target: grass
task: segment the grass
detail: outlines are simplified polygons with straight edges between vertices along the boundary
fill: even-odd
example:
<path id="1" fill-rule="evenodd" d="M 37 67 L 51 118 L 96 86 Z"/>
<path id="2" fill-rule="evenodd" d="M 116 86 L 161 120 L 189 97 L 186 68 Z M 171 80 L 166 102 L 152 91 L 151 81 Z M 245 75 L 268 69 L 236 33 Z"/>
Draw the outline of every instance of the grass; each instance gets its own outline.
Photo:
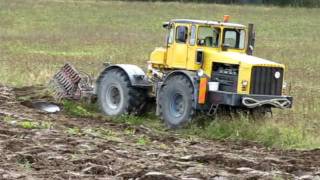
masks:
<path id="1" fill-rule="evenodd" d="M 97 110 L 98 109 L 93 109 L 96 107 L 92 107 L 95 105 L 86 104 L 82 103 L 78 103 L 68 100 L 64 100 L 66 101 L 63 101 L 64 112 L 65 112 L 69 115 L 79 117 L 95 117 Z"/>
<path id="2" fill-rule="evenodd" d="M 319 144 L 318 133 L 309 129 L 304 123 L 297 122 L 301 124 L 291 124 L 291 125 L 284 121 L 276 121 L 276 118 L 272 119 L 268 118 L 259 120 L 253 120 L 241 115 L 236 120 L 225 116 L 221 118 L 218 115 L 217 119 L 201 117 L 186 127 L 186 128 L 175 130 L 174 131 L 179 133 L 181 137 L 198 137 L 217 140 L 248 140 L 257 142 L 269 147 L 276 147 L 286 149 L 308 149 L 319 148 Z M 152 113 L 142 116 L 125 115 L 118 117 L 106 119 L 118 123 L 132 125 L 123 131 L 125 135 L 132 136 L 136 134 L 134 126 L 140 126 L 142 125 L 151 129 L 156 132 L 163 134 L 169 133 L 163 123 L 158 120 Z M 85 134 L 96 137 L 112 140 L 112 139 L 117 140 L 117 134 L 107 129 L 96 128 L 90 129 L 81 129 L 74 127 L 76 128 L 68 128 L 66 132 L 71 135 Z M 76 107 L 81 110 L 81 112 L 73 113 L 73 109 L 71 113 L 67 111 L 68 114 L 79 117 L 93 117 L 93 113 L 97 118 L 99 113 L 98 109 L 93 108 L 97 106 L 89 106 L 85 104 L 68 101 L 67 106 L 69 107 L 64 109 L 70 110 L 70 107 Z M 140 136 L 137 140 L 137 145 L 146 145 L 150 144 L 150 139 L 146 136 Z"/>
<path id="3" fill-rule="evenodd" d="M 45 121 L 37 122 L 30 120 L 24 119 L 26 120 L 18 120 L 13 117 L 9 116 L 4 116 L 3 118 L 2 116 L 0 120 L 6 123 L 20 127 L 26 129 L 49 129 L 53 128 L 53 123 Z"/>
<path id="4" fill-rule="evenodd" d="M 319 148 L 319 140 L 317 137 L 316 139 L 317 133 L 311 133 L 300 125 L 289 125 L 285 122 L 274 122 L 273 120 L 257 121 L 250 120 L 247 118 L 243 118 L 234 120 L 227 119 L 223 119 L 207 122 L 204 126 L 200 127 L 194 124 L 192 124 L 189 128 L 181 130 L 181 133 L 188 135 L 194 135 L 209 139 L 213 139 L 224 140 L 228 139 L 231 140 L 248 140 L 257 142 L 262 144 L 268 147 L 276 147 L 285 149 L 289 149 L 293 148 L 298 149 L 308 149 Z"/>
<path id="5" fill-rule="evenodd" d="M 194 133 L 209 138 L 244 139 L 255 140 L 271 146 L 308 148 L 315 147 L 320 147 L 319 129 L 320 105 L 320 85 L 317 81 L 320 77 L 320 52 L 318 47 L 320 26 L 318 18 L 320 14 L 319 9 L 266 7 L 209 4 L 143 2 L 93 1 L 69 1 L 1 0 L 0 5 L 0 66 L 0 83 L 8 84 L 14 86 L 21 86 L 47 83 L 54 73 L 66 62 L 70 62 L 80 69 L 96 76 L 100 72 L 103 62 L 108 61 L 114 63 L 130 63 L 145 67 L 150 53 L 154 48 L 163 44 L 164 34 L 161 23 L 172 18 L 187 18 L 220 20 L 224 14 L 230 14 L 232 21 L 244 24 L 251 22 L 256 23 L 257 37 L 255 55 L 264 58 L 286 64 L 286 80 L 290 86 L 287 93 L 294 97 L 294 107 L 290 110 L 275 110 L 273 119 L 259 123 L 220 120 L 209 123 L 203 132 L 198 132 L 196 128 L 191 128 Z M 161 129 L 160 122 L 153 117 L 138 119 L 130 117 L 123 117 L 124 121 L 134 124 L 144 122 L 156 122 L 155 128 Z M 95 114 L 86 108 L 72 107 L 68 111 L 77 116 L 91 116 Z"/>
<path id="6" fill-rule="evenodd" d="M 81 133 L 81 129 L 77 127 L 69 127 L 71 128 L 67 128 L 65 132 L 70 135 L 80 135 Z"/>
<path id="7" fill-rule="evenodd" d="M 150 144 L 151 142 L 149 138 L 150 137 L 144 136 L 142 136 L 138 138 L 137 143 L 138 145 L 142 145 L 142 146 Z"/>
<path id="8" fill-rule="evenodd" d="M 25 121 L 18 122 L 18 126 L 19 126 L 26 129 L 48 129 L 52 128 L 53 124 L 52 126 L 52 123 L 44 121 L 40 122 L 36 122 L 28 120 L 23 120 Z"/>

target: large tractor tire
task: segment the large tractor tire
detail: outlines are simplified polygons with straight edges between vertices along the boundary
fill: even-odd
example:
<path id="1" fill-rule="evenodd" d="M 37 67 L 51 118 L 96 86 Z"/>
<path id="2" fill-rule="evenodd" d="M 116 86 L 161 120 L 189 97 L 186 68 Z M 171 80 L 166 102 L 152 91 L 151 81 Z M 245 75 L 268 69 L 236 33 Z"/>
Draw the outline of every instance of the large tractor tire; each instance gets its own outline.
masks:
<path id="1" fill-rule="evenodd" d="M 159 107 L 160 117 L 165 121 L 166 125 L 170 128 L 177 128 L 181 127 L 191 121 L 195 111 L 193 107 L 194 99 L 194 91 L 193 86 L 189 79 L 185 76 L 181 75 L 177 75 L 170 78 L 166 81 L 164 86 L 160 89 L 159 98 Z"/>
<path id="2" fill-rule="evenodd" d="M 108 71 L 104 74 L 99 84 L 97 93 L 98 97 L 98 102 L 102 110 L 106 115 L 111 116 L 118 116 L 124 114 L 140 114 L 142 109 L 146 102 L 147 94 L 147 90 L 131 86 L 130 81 L 126 73 L 120 69 L 116 68 Z"/>

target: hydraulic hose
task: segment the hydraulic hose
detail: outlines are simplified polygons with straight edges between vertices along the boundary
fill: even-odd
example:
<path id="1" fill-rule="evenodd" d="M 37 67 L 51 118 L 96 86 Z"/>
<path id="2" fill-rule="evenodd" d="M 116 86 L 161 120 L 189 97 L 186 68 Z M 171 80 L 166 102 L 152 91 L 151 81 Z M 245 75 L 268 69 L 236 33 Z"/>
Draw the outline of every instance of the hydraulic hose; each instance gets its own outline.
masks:
<path id="1" fill-rule="evenodd" d="M 247 97 L 243 97 L 242 100 L 242 104 L 249 108 L 253 108 L 264 105 L 270 105 L 281 109 L 290 107 L 291 103 L 288 99 L 281 98 L 266 100 L 258 100 L 253 98 Z"/>

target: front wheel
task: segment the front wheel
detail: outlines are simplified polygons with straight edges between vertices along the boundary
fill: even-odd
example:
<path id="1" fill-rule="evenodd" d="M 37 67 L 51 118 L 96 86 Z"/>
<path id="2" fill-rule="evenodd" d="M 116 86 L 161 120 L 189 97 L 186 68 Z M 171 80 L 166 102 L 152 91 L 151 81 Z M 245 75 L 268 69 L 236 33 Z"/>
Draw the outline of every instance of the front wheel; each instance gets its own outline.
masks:
<path id="1" fill-rule="evenodd" d="M 160 89 L 159 98 L 159 108 L 161 117 L 165 122 L 169 128 L 177 128 L 182 126 L 191 121 L 194 114 L 193 104 L 194 100 L 193 92 L 194 92 L 193 86 L 188 78 L 182 75 L 178 75 L 171 78 L 166 81 L 164 86 Z"/>

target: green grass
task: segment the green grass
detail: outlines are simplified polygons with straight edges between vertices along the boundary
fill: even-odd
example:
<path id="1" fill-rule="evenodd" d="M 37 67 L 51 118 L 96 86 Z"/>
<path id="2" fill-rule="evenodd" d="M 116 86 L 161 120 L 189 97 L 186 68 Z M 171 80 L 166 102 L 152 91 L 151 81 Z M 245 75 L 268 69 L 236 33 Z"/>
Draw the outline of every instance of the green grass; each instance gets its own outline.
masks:
<path id="1" fill-rule="evenodd" d="M 70 127 L 66 129 L 65 132 L 70 135 L 81 135 L 81 129 L 77 127 Z"/>
<path id="2" fill-rule="evenodd" d="M 95 117 L 96 115 L 97 110 L 95 106 L 95 104 L 86 104 L 79 102 L 75 102 L 68 100 L 64 100 L 63 102 L 64 112 L 69 115 L 79 117 Z"/>
<path id="3" fill-rule="evenodd" d="M 22 120 L 24 121 L 19 121 L 18 120 L 17 125 L 25 129 L 49 129 L 53 127 L 52 123 L 44 121 L 40 122 L 36 122 L 29 120 Z"/>
<path id="4" fill-rule="evenodd" d="M 192 138 L 194 136 L 208 139 L 219 140 L 248 140 L 257 142 L 269 147 L 276 147 L 285 149 L 289 149 L 293 148 L 298 149 L 308 149 L 319 148 L 320 142 L 317 132 L 308 128 L 309 124 L 298 122 L 300 124 L 290 124 L 285 121 L 281 121 L 277 122 L 277 119 L 267 118 L 259 120 L 253 120 L 243 116 L 235 119 L 217 116 L 216 118 L 200 117 L 190 124 L 185 128 L 176 130 L 168 131 L 162 122 L 161 122 L 151 113 L 142 116 L 122 115 L 123 116 L 112 118 L 110 117 L 106 119 L 118 123 L 132 125 L 124 130 L 124 134 L 131 136 L 136 134 L 134 127 L 142 125 L 160 134 L 167 134 L 174 131 L 178 132 L 181 137 L 188 137 Z M 96 128 L 90 129 L 68 128 L 67 131 L 70 135 L 74 135 L 85 134 L 105 139 L 116 140 L 117 138 L 117 134 L 107 129 Z M 86 104 L 69 101 L 65 101 L 64 105 L 68 107 L 67 109 L 73 109 L 70 107 L 77 107 L 74 109 L 81 109 L 81 113 L 77 110 L 72 110 L 71 115 L 79 117 L 92 117 L 93 113 L 97 118 L 98 109 L 93 109 L 97 106 L 89 106 Z M 140 136 L 137 140 L 137 145 L 145 145 L 150 144 L 150 139 L 146 136 Z"/>
<path id="5" fill-rule="evenodd" d="M 161 23 L 172 18 L 186 18 L 220 20 L 225 13 L 231 15 L 231 21 L 246 24 L 250 22 L 255 23 L 257 32 L 255 55 L 264 58 L 286 64 L 286 80 L 290 86 L 288 93 L 294 97 L 294 107 L 290 110 L 275 110 L 273 118 L 268 121 L 260 123 L 254 123 L 215 121 L 206 128 L 203 136 L 210 138 L 225 138 L 257 140 L 267 145 L 285 147 L 320 147 L 319 133 L 320 101 L 320 84 L 318 80 L 320 76 L 319 25 L 320 9 L 266 7 L 260 6 L 247 6 L 185 3 L 172 2 L 168 3 L 152 2 L 84 1 L 69 1 L 1 0 L 0 5 L 0 83 L 18 86 L 30 85 L 47 83 L 54 73 L 66 62 L 70 62 L 80 69 L 96 76 L 100 72 L 103 62 L 108 61 L 114 63 L 130 63 L 145 67 L 151 51 L 158 46 L 162 46 L 164 37 L 164 31 L 161 27 Z M 72 115 L 89 117 L 96 114 L 85 108 L 73 107 L 68 110 Z M 153 117 L 138 119 L 124 117 L 125 121 L 133 124 L 145 121 L 149 122 L 156 121 L 155 128 L 161 128 L 159 120 Z M 242 129 L 236 131 L 237 123 L 243 123 Z M 248 125 L 256 130 L 247 129 Z"/>
<path id="6" fill-rule="evenodd" d="M 255 121 L 244 118 L 240 119 L 233 120 L 227 119 L 223 119 L 206 122 L 204 126 L 200 127 L 194 124 L 192 124 L 189 128 L 180 130 L 182 134 L 190 135 L 194 135 L 209 139 L 213 139 L 224 140 L 228 139 L 231 140 L 248 140 L 257 142 L 262 144 L 268 147 L 276 147 L 286 149 L 294 148 L 297 149 L 310 149 L 319 147 L 319 138 L 317 137 L 317 133 L 310 133 L 308 129 L 304 129 L 302 125 L 289 125 L 285 122 L 275 122 L 271 118 L 264 121 Z"/>
<path id="7" fill-rule="evenodd" d="M 150 137 L 144 136 L 142 136 L 137 139 L 137 143 L 138 145 L 142 145 L 142 146 L 150 144 L 151 142 L 149 138 Z"/>
<path id="8" fill-rule="evenodd" d="M 11 116 L 1 116 L 0 119 L 0 121 L 2 121 L 9 124 L 20 127 L 26 129 L 52 129 L 54 126 L 52 122 L 44 121 L 35 121 L 27 119 L 23 120 L 20 120 L 15 118 Z"/>

